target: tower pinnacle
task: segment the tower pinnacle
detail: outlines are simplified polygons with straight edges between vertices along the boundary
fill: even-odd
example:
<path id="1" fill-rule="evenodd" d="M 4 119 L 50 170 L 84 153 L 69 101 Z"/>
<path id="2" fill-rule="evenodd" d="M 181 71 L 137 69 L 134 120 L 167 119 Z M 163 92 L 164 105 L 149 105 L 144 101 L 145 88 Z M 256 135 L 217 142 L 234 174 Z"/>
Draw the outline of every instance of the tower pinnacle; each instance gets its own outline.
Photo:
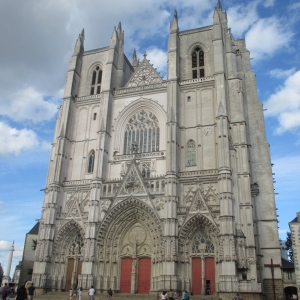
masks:
<path id="1" fill-rule="evenodd" d="M 172 21 L 170 25 L 170 30 L 171 34 L 173 32 L 178 32 L 179 30 L 178 23 L 178 19 L 177 10 L 174 11 L 174 16 Z"/>
<path id="2" fill-rule="evenodd" d="M 221 0 L 218 0 L 218 5 L 217 6 L 218 10 L 222 11 L 222 9 Z"/>

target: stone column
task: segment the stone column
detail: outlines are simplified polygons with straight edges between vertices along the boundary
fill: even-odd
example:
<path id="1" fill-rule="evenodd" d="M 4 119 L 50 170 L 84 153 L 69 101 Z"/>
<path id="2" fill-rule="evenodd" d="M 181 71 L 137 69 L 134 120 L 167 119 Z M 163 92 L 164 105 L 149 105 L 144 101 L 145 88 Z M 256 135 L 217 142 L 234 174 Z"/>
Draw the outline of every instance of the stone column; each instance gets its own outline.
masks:
<path id="1" fill-rule="evenodd" d="M 12 261 L 14 248 L 14 243 L 13 241 L 11 248 L 9 249 L 10 253 L 9 251 L 9 255 L 6 271 L 5 276 L 3 278 L 2 282 L 9 282 L 11 281 L 10 274 Z"/>
<path id="2" fill-rule="evenodd" d="M 206 244 L 202 244 L 199 246 L 199 250 L 201 254 L 201 277 L 202 285 L 201 294 L 204 295 L 206 294 L 206 288 L 205 265 L 205 259 L 204 255 L 206 248 Z"/>

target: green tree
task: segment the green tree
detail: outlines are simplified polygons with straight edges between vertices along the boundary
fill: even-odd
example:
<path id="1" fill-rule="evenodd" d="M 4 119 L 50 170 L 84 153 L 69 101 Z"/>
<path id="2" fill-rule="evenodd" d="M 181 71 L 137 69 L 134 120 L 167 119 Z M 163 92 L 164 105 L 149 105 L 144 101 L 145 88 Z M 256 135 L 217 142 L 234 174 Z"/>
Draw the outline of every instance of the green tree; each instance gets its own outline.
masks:
<path id="1" fill-rule="evenodd" d="M 287 236 L 285 246 L 286 244 L 286 249 L 288 253 L 289 258 L 291 262 L 294 262 L 293 256 L 293 252 L 291 232 L 287 232 Z"/>

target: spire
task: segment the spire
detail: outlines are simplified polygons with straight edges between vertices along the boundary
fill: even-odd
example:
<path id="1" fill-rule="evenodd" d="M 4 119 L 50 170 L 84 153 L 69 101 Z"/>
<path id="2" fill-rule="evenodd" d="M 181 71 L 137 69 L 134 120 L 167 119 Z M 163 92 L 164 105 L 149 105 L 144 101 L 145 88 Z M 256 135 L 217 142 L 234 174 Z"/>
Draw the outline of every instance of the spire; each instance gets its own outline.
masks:
<path id="1" fill-rule="evenodd" d="M 217 7 L 219 11 L 223 11 L 222 10 L 221 0 L 218 0 L 218 4 Z"/>
<path id="2" fill-rule="evenodd" d="M 114 28 L 111 39 L 111 45 L 115 45 L 117 42 L 118 37 L 116 29 L 116 27 L 114 27 Z"/>
<path id="3" fill-rule="evenodd" d="M 178 19 L 177 10 L 174 11 L 174 16 L 172 21 L 170 25 L 170 33 L 178 32 L 179 30 L 178 23 Z"/>
<path id="4" fill-rule="evenodd" d="M 84 29 L 83 27 L 81 34 L 80 35 L 82 43 L 84 42 L 85 37 L 84 33 Z"/>
<path id="5" fill-rule="evenodd" d="M 121 23 L 120 21 L 117 28 L 117 32 L 119 35 L 122 31 L 122 28 Z"/>
<path id="6" fill-rule="evenodd" d="M 177 10 L 175 8 L 174 15 L 174 19 L 177 19 L 178 20 Z"/>
<path id="7" fill-rule="evenodd" d="M 134 49 L 132 57 L 132 65 L 135 70 L 138 66 L 139 65 L 139 61 L 138 61 L 136 53 L 136 49 Z"/>
<path id="8" fill-rule="evenodd" d="M 74 55 L 78 55 L 79 53 L 84 51 L 84 29 L 82 29 L 81 33 L 80 33 L 75 45 L 74 50 Z"/>

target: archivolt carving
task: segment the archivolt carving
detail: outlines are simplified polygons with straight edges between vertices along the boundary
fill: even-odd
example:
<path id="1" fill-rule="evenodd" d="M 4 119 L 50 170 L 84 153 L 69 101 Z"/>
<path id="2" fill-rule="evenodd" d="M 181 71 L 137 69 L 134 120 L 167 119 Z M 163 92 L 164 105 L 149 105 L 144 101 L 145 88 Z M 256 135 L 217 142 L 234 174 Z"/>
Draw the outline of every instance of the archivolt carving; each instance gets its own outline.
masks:
<path id="1" fill-rule="evenodd" d="M 146 253 L 150 253 L 151 248 L 153 248 L 152 262 L 161 261 L 162 251 L 161 243 L 163 232 L 162 226 L 156 212 L 146 204 L 138 199 L 130 198 L 130 199 L 123 201 L 117 205 L 107 214 L 100 227 L 98 232 L 99 260 L 109 262 L 116 262 L 118 256 L 128 254 L 134 257 L 139 254 Z M 119 248 L 122 252 L 117 252 Z"/>
<path id="2" fill-rule="evenodd" d="M 191 249 L 190 241 L 193 240 L 195 235 L 201 230 L 207 233 L 211 238 L 214 243 L 214 249 L 216 249 L 217 239 L 219 232 L 217 228 L 208 218 L 200 214 L 198 214 L 188 220 L 181 229 L 179 233 L 179 248 L 180 258 L 181 262 L 189 262 L 189 256 L 191 253 Z"/>
<path id="3" fill-rule="evenodd" d="M 71 221 L 65 224 L 59 231 L 55 239 L 53 253 L 56 254 L 60 252 L 62 248 L 62 244 L 66 245 L 67 244 L 73 239 L 75 234 L 79 234 L 82 238 L 85 236 L 85 232 L 81 226 L 76 222 L 76 221 L 72 220 Z"/>

